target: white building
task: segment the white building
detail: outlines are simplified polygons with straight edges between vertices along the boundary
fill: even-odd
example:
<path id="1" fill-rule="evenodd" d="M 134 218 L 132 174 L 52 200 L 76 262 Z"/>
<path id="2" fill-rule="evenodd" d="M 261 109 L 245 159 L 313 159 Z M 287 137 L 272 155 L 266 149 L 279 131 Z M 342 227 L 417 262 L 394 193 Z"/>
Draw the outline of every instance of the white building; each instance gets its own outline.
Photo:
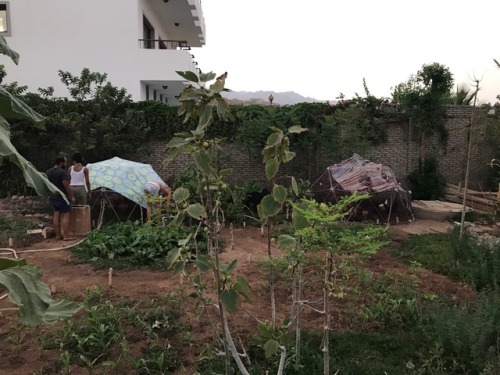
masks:
<path id="1" fill-rule="evenodd" d="M 205 24 L 200 0 L 11 0 L 0 2 L 0 31 L 11 47 L 21 55 L 18 67 L 6 58 L 0 61 L 5 65 L 7 72 L 6 82 L 18 81 L 22 85 L 28 85 L 30 92 L 40 88 L 54 87 L 56 96 L 67 96 L 67 91 L 59 81 L 58 70 L 68 71 L 77 76 L 84 67 L 94 72 L 107 73 L 109 81 L 115 86 L 125 87 L 134 100 L 160 100 L 173 103 L 185 84 L 175 71 L 196 70 L 192 47 L 200 47 L 205 44 Z"/>

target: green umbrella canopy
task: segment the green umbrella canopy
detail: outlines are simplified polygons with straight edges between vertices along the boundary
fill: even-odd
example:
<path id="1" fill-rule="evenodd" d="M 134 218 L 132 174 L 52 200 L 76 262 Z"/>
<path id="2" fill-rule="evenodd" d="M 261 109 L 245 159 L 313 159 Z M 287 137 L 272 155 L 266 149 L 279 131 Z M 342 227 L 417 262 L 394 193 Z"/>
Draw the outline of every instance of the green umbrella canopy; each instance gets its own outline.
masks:
<path id="1" fill-rule="evenodd" d="M 100 162 L 86 165 L 89 171 L 89 177 L 92 190 L 103 187 L 114 191 L 118 193 L 145 208 L 147 204 L 145 199 L 144 186 L 147 182 L 164 182 L 154 170 L 151 165 L 139 163 L 115 157 L 114 158 Z"/>

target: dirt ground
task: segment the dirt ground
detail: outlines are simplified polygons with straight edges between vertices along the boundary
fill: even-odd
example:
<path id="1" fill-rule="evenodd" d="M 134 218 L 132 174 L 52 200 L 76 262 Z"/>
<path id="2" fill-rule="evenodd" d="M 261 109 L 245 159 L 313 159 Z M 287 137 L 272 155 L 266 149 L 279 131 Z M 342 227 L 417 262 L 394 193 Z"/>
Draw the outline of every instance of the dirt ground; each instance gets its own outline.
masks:
<path id="1" fill-rule="evenodd" d="M 243 337 L 248 337 L 256 331 L 256 318 L 263 321 L 270 320 L 268 283 L 267 278 L 259 266 L 259 262 L 267 257 L 267 244 L 259 228 L 249 227 L 234 230 L 234 248 L 231 249 L 231 236 L 228 230 L 224 233 L 226 240 L 226 251 L 221 255 L 222 261 L 238 260 L 238 272 L 245 277 L 251 288 L 252 298 L 249 302 L 244 302 L 238 316 L 231 323 Z M 70 250 L 49 251 L 74 244 L 51 239 L 41 241 L 26 248 L 19 249 L 19 255 L 27 259 L 29 263 L 39 265 L 44 271 L 44 281 L 53 288 L 55 298 L 69 298 L 81 300 L 85 289 L 98 285 L 108 289 L 108 270 L 94 270 L 89 264 L 76 264 L 72 262 Z M 175 292 L 187 296 L 190 292 L 190 287 L 186 280 L 172 276 L 171 272 L 142 270 L 123 271 L 115 270 L 113 274 L 112 288 L 120 295 L 138 301 L 156 298 L 171 292 Z M 421 280 L 420 288 L 425 292 L 445 295 L 454 300 L 472 299 L 473 293 L 469 288 L 426 270 L 418 270 L 418 275 Z M 22 354 L 24 363 L 18 364 L 9 363 L 6 358 L 0 358 L 0 374 L 32 374 L 34 370 L 41 368 L 48 358 L 40 358 L 35 333 Z M 399 275 L 404 275 L 410 272 L 408 267 L 389 255 L 387 251 L 383 249 L 362 264 L 363 268 L 377 274 L 389 273 Z M 445 232 L 450 226 L 446 223 L 427 221 L 418 221 L 414 223 L 390 227 L 389 232 L 394 241 L 399 242 L 414 234 L 437 232 Z M 206 320 L 197 318 L 194 304 L 188 301 L 185 305 L 184 323 L 196 334 L 198 342 L 211 342 L 212 336 Z M 281 283 L 276 292 L 278 311 L 283 313 L 277 319 L 282 319 L 291 308 L 290 292 L 285 283 Z M 7 313 L 2 324 L 0 320 L 0 339 L 5 336 L 14 319 L 14 314 Z M 312 327 L 317 326 L 322 317 L 316 313 L 307 312 L 302 320 Z M 321 295 L 321 288 L 310 287 L 307 297 L 312 300 Z M 333 321 L 342 326 L 342 307 Z M 9 302 L 4 300 L 0 302 L 0 308 L 9 306 Z M 46 249 L 39 252 L 22 252 L 33 249 Z M 273 252 L 277 256 L 281 253 L 275 248 Z"/>

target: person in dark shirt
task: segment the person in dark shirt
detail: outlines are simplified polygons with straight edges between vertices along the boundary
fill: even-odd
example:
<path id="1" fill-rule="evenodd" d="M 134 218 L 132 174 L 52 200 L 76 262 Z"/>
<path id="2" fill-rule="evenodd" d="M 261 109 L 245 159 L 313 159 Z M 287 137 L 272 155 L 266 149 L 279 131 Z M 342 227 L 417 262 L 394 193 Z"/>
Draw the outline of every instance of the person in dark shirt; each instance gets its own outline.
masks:
<path id="1" fill-rule="evenodd" d="M 69 236 L 69 228 L 71 205 L 67 203 L 63 197 L 59 194 L 52 194 L 49 199 L 54 212 L 53 217 L 54 230 L 55 230 L 57 239 L 63 239 L 64 241 L 73 240 Z M 66 170 L 66 159 L 61 156 L 56 158 L 54 167 L 50 168 L 46 173 L 49 180 L 54 185 L 65 195 L 67 199 L 73 202 L 74 198 L 70 183 L 70 176 Z"/>

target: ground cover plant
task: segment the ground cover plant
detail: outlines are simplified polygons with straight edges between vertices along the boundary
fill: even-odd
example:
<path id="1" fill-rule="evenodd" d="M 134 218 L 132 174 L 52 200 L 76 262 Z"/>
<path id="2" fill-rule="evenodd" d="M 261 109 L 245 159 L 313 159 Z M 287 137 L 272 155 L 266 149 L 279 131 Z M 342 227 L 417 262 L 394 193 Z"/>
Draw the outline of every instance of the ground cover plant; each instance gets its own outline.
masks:
<path id="1" fill-rule="evenodd" d="M 134 301 L 97 286 L 85 291 L 82 309 L 74 318 L 56 327 L 51 327 L 37 332 L 18 326 L 6 339 L 13 344 L 8 347 L 2 347 L 2 356 L 12 361 L 23 360 L 21 354 L 28 339 L 35 337 L 38 344 L 39 355 L 45 365 L 34 372 L 41 375 L 66 374 L 75 373 L 118 374 L 131 373 L 140 375 L 147 374 L 167 374 L 172 373 L 181 366 L 183 349 L 191 345 L 190 336 L 186 335 L 180 322 L 179 299 L 174 295 L 166 295 L 161 298 L 142 301 Z"/>
<path id="2" fill-rule="evenodd" d="M 93 264 L 97 268 L 105 268 L 110 267 L 120 269 L 147 267 L 155 269 L 164 269 L 166 258 L 171 251 L 178 248 L 178 242 L 187 236 L 188 229 L 181 226 L 168 225 L 164 226 L 155 226 L 151 224 L 142 225 L 138 222 L 125 222 L 112 226 L 103 228 L 92 232 L 85 242 L 72 250 L 76 260 Z M 201 247 L 206 248 L 203 238 L 205 233 L 199 233 L 198 242 Z M 192 253 L 196 252 L 192 242 L 187 245 Z"/>
<path id="3" fill-rule="evenodd" d="M 0 215 L 0 247 L 8 247 L 8 238 L 19 239 L 26 237 L 27 231 L 35 227 L 34 223 L 26 220 L 20 219 L 16 219 L 2 215 Z"/>
<path id="4" fill-rule="evenodd" d="M 473 286 L 478 290 L 497 290 L 500 280 L 500 250 L 498 245 L 489 245 L 485 243 L 479 243 L 477 238 L 471 235 L 466 235 L 460 242 L 458 228 L 446 233 L 441 233 L 413 236 L 401 246 L 393 249 L 393 254 L 408 263 L 417 262 L 423 266 L 435 272 L 449 276 L 455 280 L 467 283 Z"/>

